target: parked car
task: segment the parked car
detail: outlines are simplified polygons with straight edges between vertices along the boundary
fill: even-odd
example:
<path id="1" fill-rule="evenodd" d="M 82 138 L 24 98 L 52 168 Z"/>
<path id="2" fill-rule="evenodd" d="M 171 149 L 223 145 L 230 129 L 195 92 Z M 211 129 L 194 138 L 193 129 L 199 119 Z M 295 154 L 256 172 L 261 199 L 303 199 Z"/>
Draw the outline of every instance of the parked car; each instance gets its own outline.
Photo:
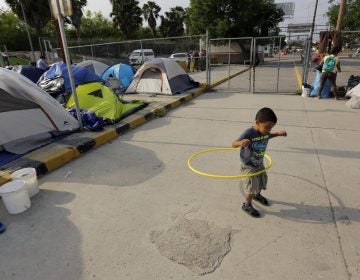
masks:
<path id="1" fill-rule="evenodd" d="M 139 49 L 132 51 L 129 57 L 129 63 L 132 65 L 136 65 L 143 64 L 144 62 L 155 58 L 154 53 L 155 52 L 151 49 Z"/>
<path id="2" fill-rule="evenodd" d="M 169 58 L 172 59 L 179 61 L 183 61 L 187 63 L 188 63 L 188 54 L 186 53 L 175 53 L 171 54 Z"/>

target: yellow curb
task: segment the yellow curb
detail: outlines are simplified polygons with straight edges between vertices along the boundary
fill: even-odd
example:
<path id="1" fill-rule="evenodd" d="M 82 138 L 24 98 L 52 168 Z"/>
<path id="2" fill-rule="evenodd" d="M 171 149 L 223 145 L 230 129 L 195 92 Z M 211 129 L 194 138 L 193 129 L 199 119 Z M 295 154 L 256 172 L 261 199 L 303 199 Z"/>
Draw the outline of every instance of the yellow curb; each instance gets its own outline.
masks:
<path id="1" fill-rule="evenodd" d="M 47 172 L 54 170 L 68 162 L 69 162 L 75 158 L 80 156 L 80 152 L 74 147 L 67 145 L 53 143 L 38 150 L 32 152 L 26 156 L 26 158 L 44 163 L 49 171 Z"/>
<path id="2" fill-rule="evenodd" d="M 3 171 L 0 171 L 0 186 L 10 181 L 11 181 L 11 175 L 9 171 L 7 170 Z"/>
<path id="3" fill-rule="evenodd" d="M 119 136 L 114 128 L 105 128 L 103 131 L 99 132 L 90 132 L 85 135 L 88 136 L 88 134 L 90 138 L 94 139 L 96 143 L 94 147 L 92 148 L 96 148 L 118 137 Z"/>
<path id="4" fill-rule="evenodd" d="M 249 67 L 236 73 L 231 75 L 228 77 L 220 80 L 210 85 L 210 89 L 211 88 L 215 87 L 239 75 L 251 70 L 253 68 Z"/>
<path id="5" fill-rule="evenodd" d="M 139 126 L 145 123 L 146 121 L 145 117 L 144 116 L 136 115 L 136 113 L 127 117 L 123 120 L 124 123 L 128 123 L 130 126 L 130 128 L 134 128 Z"/>
<path id="6" fill-rule="evenodd" d="M 75 146 L 57 143 L 55 142 L 30 153 L 23 157 L 24 158 L 42 163 L 46 166 L 48 173 L 66 164 L 81 155 Z M 87 132 L 82 135 L 95 141 L 95 146 L 90 149 L 96 148 L 118 137 L 119 135 L 113 127 L 109 127 L 100 132 Z M 144 116 L 135 113 L 135 114 L 129 116 L 122 120 L 123 123 L 129 124 L 131 130 L 145 123 L 151 119 L 146 120 Z M 162 108 L 166 110 L 164 106 L 170 105 L 172 109 L 177 107 L 184 103 L 178 99 L 161 104 L 157 104 L 152 107 L 148 107 L 148 112 L 155 113 L 155 111 Z M 188 94 L 181 97 L 188 101 L 203 94 L 206 88 L 201 86 L 201 88 L 195 92 L 188 93 Z M 1 185 L 11 180 L 11 175 L 10 170 L 0 171 L 0 185 Z"/>
<path id="7" fill-rule="evenodd" d="M 181 101 L 179 100 L 175 100 L 170 103 L 172 108 L 175 108 L 181 105 Z"/>
<path id="8" fill-rule="evenodd" d="M 190 95 L 186 95 L 185 98 L 185 99 L 187 102 L 193 99 L 193 98 L 192 94 L 188 94 Z"/>
<path id="9" fill-rule="evenodd" d="M 302 78 L 299 71 L 297 66 L 296 65 L 295 61 L 292 63 L 294 63 L 294 67 L 295 73 L 299 87 L 300 91 L 302 88 Z"/>

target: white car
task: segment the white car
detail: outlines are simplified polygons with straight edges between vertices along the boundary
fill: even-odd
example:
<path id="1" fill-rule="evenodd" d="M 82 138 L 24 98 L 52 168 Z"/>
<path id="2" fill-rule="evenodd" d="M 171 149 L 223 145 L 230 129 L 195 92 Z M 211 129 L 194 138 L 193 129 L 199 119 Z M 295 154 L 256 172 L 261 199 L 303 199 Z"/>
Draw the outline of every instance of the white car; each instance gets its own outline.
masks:
<path id="1" fill-rule="evenodd" d="M 129 63 L 132 65 L 136 65 L 143 64 L 144 62 L 155 58 L 154 53 L 155 52 L 151 49 L 139 49 L 132 51 L 132 52 L 129 57 Z"/>
<path id="2" fill-rule="evenodd" d="M 172 59 L 179 61 L 183 61 L 187 63 L 188 61 L 188 54 L 186 53 L 173 53 L 175 54 L 171 54 L 169 58 Z"/>

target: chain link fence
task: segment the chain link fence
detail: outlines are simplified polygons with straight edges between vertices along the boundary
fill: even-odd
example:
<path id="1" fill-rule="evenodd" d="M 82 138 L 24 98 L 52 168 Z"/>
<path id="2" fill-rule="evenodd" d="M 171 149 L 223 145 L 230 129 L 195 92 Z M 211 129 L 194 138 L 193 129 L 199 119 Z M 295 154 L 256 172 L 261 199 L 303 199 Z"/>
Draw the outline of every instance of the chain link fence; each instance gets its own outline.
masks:
<path id="1" fill-rule="evenodd" d="M 202 49 L 206 49 L 206 35 L 199 35 L 195 36 L 188 36 L 164 38 L 160 38 L 137 40 L 129 41 L 113 42 L 94 44 L 71 46 L 69 48 L 71 57 L 74 63 L 89 59 L 101 61 L 109 65 L 119 63 L 130 63 L 129 58 L 130 54 L 135 50 L 140 50 L 149 49 L 153 50 L 155 57 L 169 57 L 175 53 L 188 53 L 191 51 L 199 51 Z M 61 50 L 57 48 L 52 51 L 59 52 Z"/>
<path id="2" fill-rule="evenodd" d="M 209 71 L 210 83 L 215 84 L 220 83 L 222 80 L 227 79 L 226 83 L 219 84 L 217 88 L 218 90 L 237 91 L 246 92 L 250 91 L 251 79 L 251 72 L 249 71 L 251 67 L 253 37 L 243 37 L 241 38 L 224 38 L 210 39 L 209 48 L 209 56 L 210 64 Z"/>

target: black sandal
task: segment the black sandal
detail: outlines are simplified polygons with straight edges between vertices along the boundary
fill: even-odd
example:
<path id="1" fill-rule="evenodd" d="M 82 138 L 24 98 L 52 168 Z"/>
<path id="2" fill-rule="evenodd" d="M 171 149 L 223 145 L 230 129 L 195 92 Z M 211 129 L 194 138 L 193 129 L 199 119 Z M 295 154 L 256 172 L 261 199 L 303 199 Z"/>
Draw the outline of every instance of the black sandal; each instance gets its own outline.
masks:
<path id="1" fill-rule="evenodd" d="M 260 217 L 260 213 L 250 204 L 251 205 L 246 205 L 246 203 L 243 203 L 242 207 L 242 211 L 243 210 L 251 216 L 256 218 Z"/>
<path id="2" fill-rule="evenodd" d="M 254 200 L 259 202 L 260 203 L 265 206 L 269 206 L 269 203 L 267 199 L 259 193 L 260 194 L 255 195 L 253 198 Z"/>

